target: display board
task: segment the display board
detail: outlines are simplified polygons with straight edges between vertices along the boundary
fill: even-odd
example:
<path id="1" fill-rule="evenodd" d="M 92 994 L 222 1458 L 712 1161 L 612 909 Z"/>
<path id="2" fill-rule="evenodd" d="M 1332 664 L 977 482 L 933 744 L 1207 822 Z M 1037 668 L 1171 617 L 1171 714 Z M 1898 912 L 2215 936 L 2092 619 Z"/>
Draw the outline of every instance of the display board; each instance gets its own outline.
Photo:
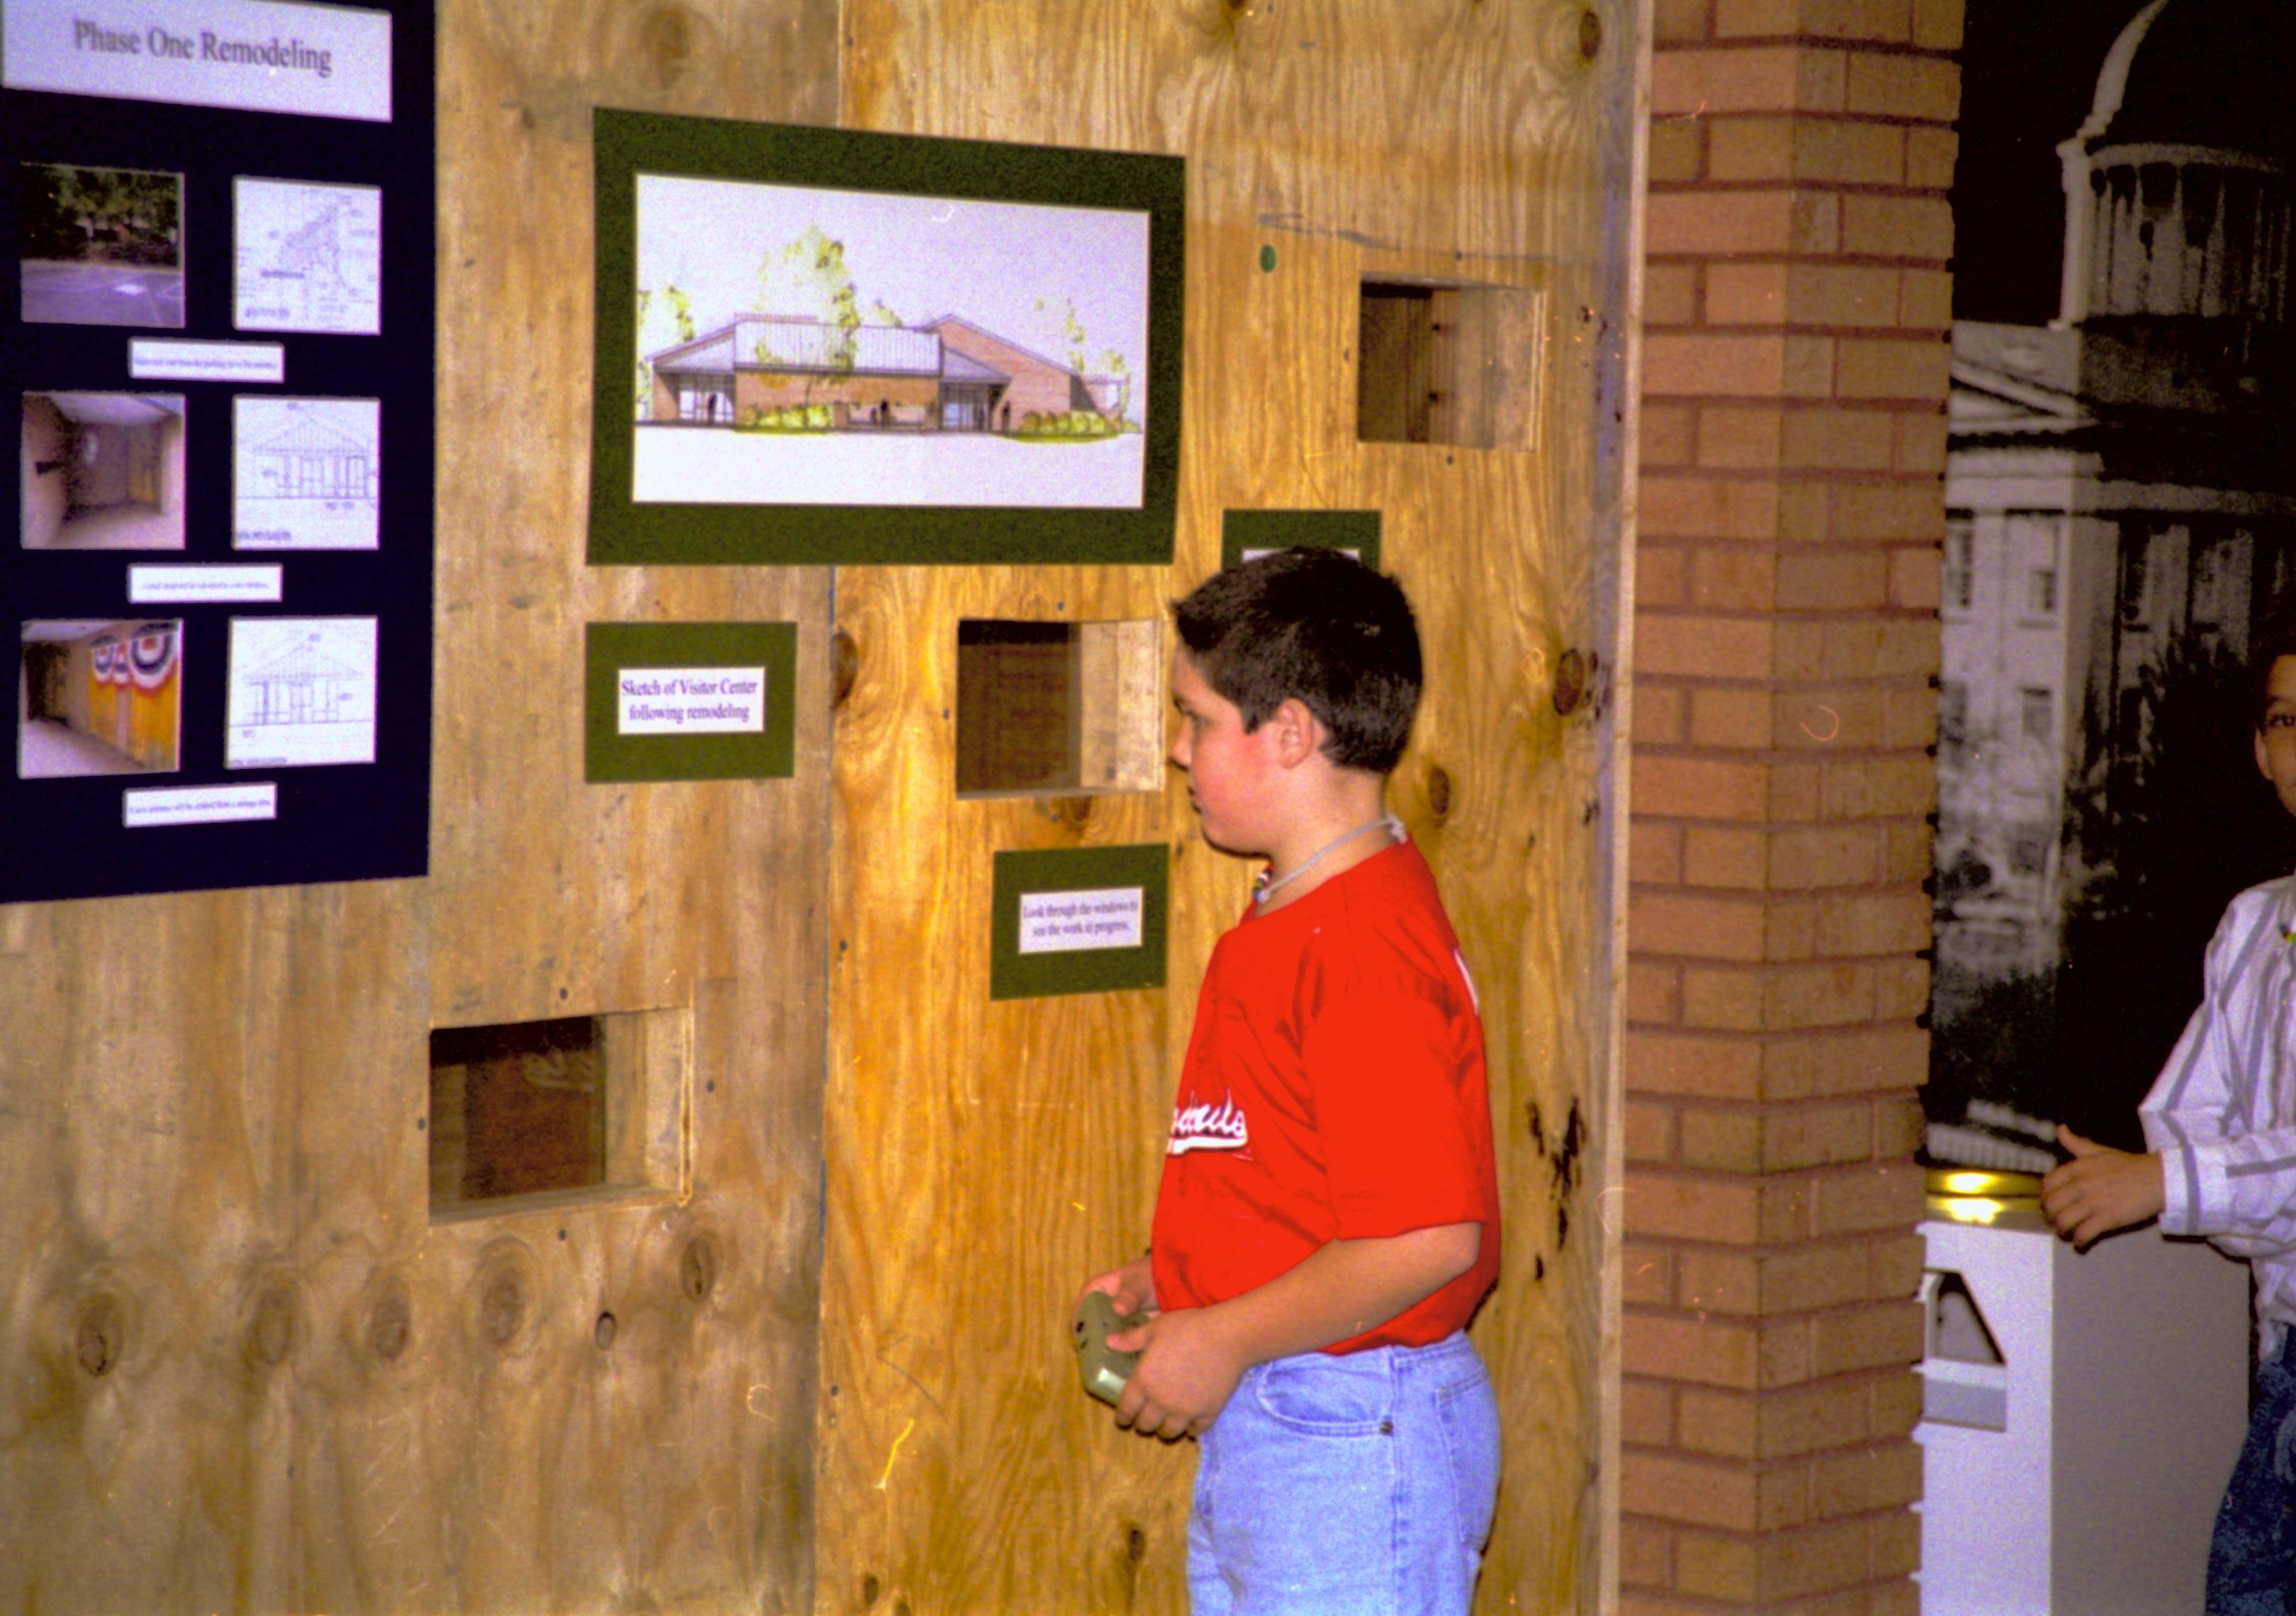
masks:
<path id="1" fill-rule="evenodd" d="M 1341 549 L 1374 570 L 1382 569 L 1382 513 L 1376 510 L 1232 509 L 1223 512 L 1221 567 L 1234 567 L 1263 554 L 1291 547 L 1316 547 Z"/>
<path id="2" fill-rule="evenodd" d="M 78 12 L 34 0 L 0 5 L 0 394 L 20 416 L 18 455 L 0 469 L 0 644 L 14 672 L 0 745 L 0 902 L 409 875 L 427 870 L 431 649 L 435 173 L 432 17 L 429 4 L 309 5 L 275 0 L 189 0 L 154 18 Z"/>
<path id="3" fill-rule="evenodd" d="M 1176 158 L 601 111 L 596 111 L 596 343 L 589 554 L 593 563 L 1169 562 L 1177 498 L 1185 165 Z"/>

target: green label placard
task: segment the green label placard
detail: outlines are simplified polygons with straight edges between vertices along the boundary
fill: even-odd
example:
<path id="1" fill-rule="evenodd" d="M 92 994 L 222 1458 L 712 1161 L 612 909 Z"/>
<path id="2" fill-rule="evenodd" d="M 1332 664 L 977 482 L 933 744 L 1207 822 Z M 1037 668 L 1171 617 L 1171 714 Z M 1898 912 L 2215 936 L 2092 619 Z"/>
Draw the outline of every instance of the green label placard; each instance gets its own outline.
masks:
<path id="1" fill-rule="evenodd" d="M 1377 570 L 1381 563 L 1382 513 L 1376 510 L 1234 509 L 1223 513 L 1222 568 L 1238 565 L 1250 554 L 1295 547 L 1324 547 L 1350 551 L 1365 565 Z"/>
<path id="2" fill-rule="evenodd" d="M 994 862 L 990 997 L 1004 999 L 1160 987 L 1165 985 L 1168 850 L 1162 843 L 998 852 Z"/>
<path id="3" fill-rule="evenodd" d="M 793 694 L 797 629 L 791 622 L 685 624 L 599 623 L 588 624 L 586 651 L 586 780 L 595 783 L 789 777 L 793 772 Z"/>

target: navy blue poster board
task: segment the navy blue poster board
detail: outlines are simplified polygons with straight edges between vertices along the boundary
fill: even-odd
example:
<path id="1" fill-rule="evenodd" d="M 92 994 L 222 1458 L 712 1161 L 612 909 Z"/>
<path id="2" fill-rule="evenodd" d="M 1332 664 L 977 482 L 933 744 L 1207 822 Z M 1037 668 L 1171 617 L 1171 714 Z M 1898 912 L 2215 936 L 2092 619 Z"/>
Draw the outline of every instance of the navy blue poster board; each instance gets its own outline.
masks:
<path id="1" fill-rule="evenodd" d="M 360 9 L 390 18 L 390 118 L 386 121 L 0 88 L 0 390 L 27 449 L 0 456 L 0 644 L 9 685 L 0 710 L 0 902 L 423 875 L 427 872 L 432 636 L 436 176 L 433 14 L 430 0 L 371 0 Z M 31 394 L 181 397 L 180 549 L 28 548 L 24 477 L 33 431 Z M 180 175 L 179 328 L 69 323 L 24 317 L 28 213 L 46 210 L 29 168 L 54 166 Z M 234 399 L 375 399 L 379 451 L 373 548 L 256 550 L 234 546 Z M 381 277 L 376 334 L 236 328 L 234 209 L 241 178 L 357 187 L 380 193 Z M 88 659 L 127 659 L 141 649 L 135 673 L 173 653 L 178 716 L 172 768 L 74 775 L 25 760 L 35 682 L 80 681 Z M 363 674 L 370 730 L 343 751 L 371 752 L 371 761 L 328 756 L 266 767 L 251 745 L 230 766 L 231 687 L 234 619 L 243 644 L 284 670 L 274 689 L 282 710 L 312 694 L 355 705 Z M 283 359 L 278 381 L 135 378 L 129 368 L 135 339 L 278 344 Z M 280 599 L 271 602 L 132 603 L 129 569 L 277 566 Z M 371 663 L 318 652 L 280 653 L 289 626 L 267 619 L 371 624 Z M 169 822 L 204 812 L 201 788 L 243 807 L 269 786 L 271 817 Z M 115 646 L 68 638 L 95 624 L 117 631 Z M 149 791 L 185 792 L 150 813 Z M 128 824 L 131 796 L 147 822 Z"/>

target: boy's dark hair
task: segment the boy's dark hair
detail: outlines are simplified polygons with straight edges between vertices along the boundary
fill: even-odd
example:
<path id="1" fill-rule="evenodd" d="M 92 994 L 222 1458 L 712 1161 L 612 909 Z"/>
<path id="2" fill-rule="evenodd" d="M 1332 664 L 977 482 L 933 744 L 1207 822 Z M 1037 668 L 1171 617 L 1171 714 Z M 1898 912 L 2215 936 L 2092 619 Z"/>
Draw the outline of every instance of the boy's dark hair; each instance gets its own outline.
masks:
<path id="1" fill-rule="evenodd" d="M 2251 718 L 2253 728 L 2262 731 L 2269 701 L 2269 684 L 2276 662 L 2282 657 L 2296 658 L 2296 597 L 2281 600 L 2262 620 L 2250 648 L 2248 672 Z"/>
<path id="2" fill-rule="evenodd" d="M 1238 709 L 1247 731 L 1255 730 L 1288 698 L 1300 700 L 1327 731 L 1324 754 L 1340 766 L 1385 775 L 1393 771 L 1408 739 L 1422 684 L 1422 649 L 1410 606 L 1398 585 L 1337 549 L 1301 547 L 1275 552 L 1216 574 L 1175 604 L 1176 625 L 1183 644 L 1210 688 Z"/>

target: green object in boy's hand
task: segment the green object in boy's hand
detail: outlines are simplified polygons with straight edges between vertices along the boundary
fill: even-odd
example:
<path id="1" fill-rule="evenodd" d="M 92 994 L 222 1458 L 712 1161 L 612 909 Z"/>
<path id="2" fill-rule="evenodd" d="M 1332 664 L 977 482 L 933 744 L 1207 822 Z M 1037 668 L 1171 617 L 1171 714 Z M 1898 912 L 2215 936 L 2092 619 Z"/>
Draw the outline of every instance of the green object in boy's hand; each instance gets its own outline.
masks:
<path id="1" fill-rule="evenodd" d="M 1119 1352 L 1106 1345 L 1106 1336 L 1129 1330 L 1147 1322 L 1149 1316 L 1146 1312 L 1119 1316 L 1111 1299 L 1106 1292 L 1094 1292 L 1085 1296 L 1078 1309 L 1072 1327 L 1083 1387 L 1089 1394 L 1111 1405 L 1116 1404 L 1140 1354 Z"/>

